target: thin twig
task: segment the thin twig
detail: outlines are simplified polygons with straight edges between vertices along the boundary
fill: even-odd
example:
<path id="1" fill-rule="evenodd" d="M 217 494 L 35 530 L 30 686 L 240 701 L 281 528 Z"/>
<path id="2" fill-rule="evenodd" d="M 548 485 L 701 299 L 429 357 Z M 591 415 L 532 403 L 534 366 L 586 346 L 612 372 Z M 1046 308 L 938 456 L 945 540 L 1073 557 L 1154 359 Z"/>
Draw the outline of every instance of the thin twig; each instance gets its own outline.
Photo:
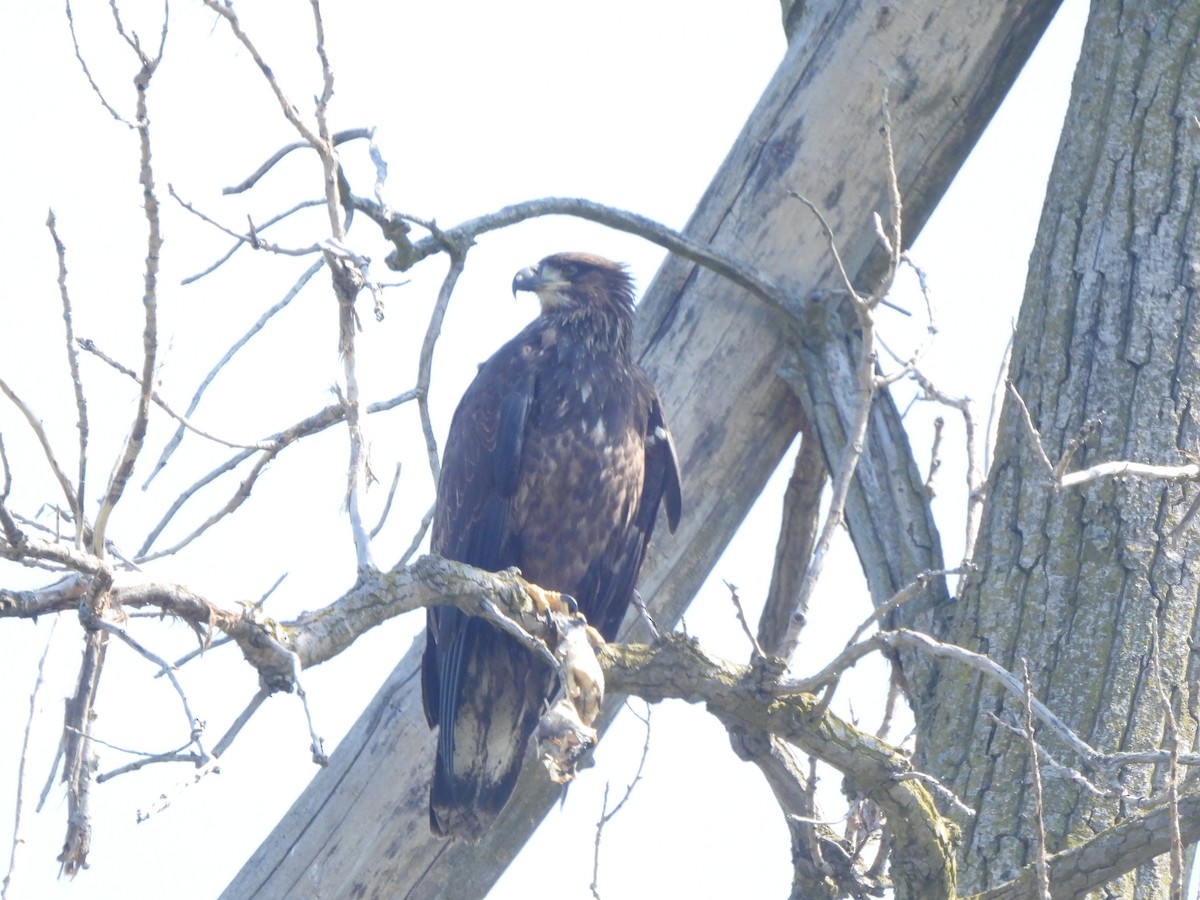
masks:
<path id="1" fill-rule="evenodd" d="M 324 740 L 316 732 L 306 693 L 302 685 L 301 678 L 302 663 L 300 658 L 295 652 L 289 652 L 292 663 L 292 677 L 297 695 L 301 701 L 310 733 L 310 747 L 313 762 L 322 767 L 328 766 L 329 759 L 324 750 Z"/>
<path id="2" fill-rule="evenodd" d="M 737 618 L 745 634 L 749 640 L 755 656 L 761 658 L 767 656 L 750 626 L 741 603 L 737 586 L 724 579 L 724 583 L 730 594 L 730 599 L 734 606 Z"/>
<path id="3" fill-rule="evenodd" d="M 802 824 L 809 826 L 800 828 L 809 859 L 819 872 L 827 876 L 831 873 L 831 868 L 822 851 L 816 823 L 809 821 Z M 803 782 L 805 810 L 816 818 L 820 812 L 815 791 L 819 782 L 816 756 L 809 755 L 808 759 L 809 769 L 808 776 Z M 789 814 L 793 816 L 793 821 L 802 822 L 802 817 Z"/>
<path id="4" fill-rule="evenodd" d="M 116 624 L 99 618 L 93 623 L 100 629 L 115 636 L 141 656 L 158 666 L 161 673 L 166 674 L 178 694 L 186 717 L 191 740 L 202 757 L 207 756 L 200 739 L 205 724 L 193 715 L 185 692 L 170 663 L 145 647 L 123 628 Z"/>
<path id="5" fill-rule="evenodd" d="M 1033 694 L 1027 659 L 1022 658 L 1022 675 L 1024 694 L 1025 718 L 1024 724 L 1026 733 L 1032 791 L 1035 840 L 1035 868 L 1037 875 L 1039 900 L 1051 900 L 1042 790 L 1042 785 L 1037 746 L 1034 735 Z"/>
<path id="6" fill-rule="evenodd" d="M 1040 463 L 1047 472 L 1053 474 L 1054 466 L 1051 462 L 1043 446 L 1040 435 L 1033 422 L 1029 409 L 1018 391 L 1014 382 L 1010 379 L 1006 379 L 1006 385 L 1010 394 L 1016 403 L 1033 449 Z"/>
<path id="7" fill-rule="evenodd" d="M 75 493 L 75 505 L 72 510 L 75 521 L 75 545 L 77 550 L 83 550 L 83 539 L 86 523 L 84 511 L 85 503 L 89 428 L 87 406 L 80 373 L 78 352 L 75 343 L 74 336 L 72 306 L 67 285 L 66 249 L 57 232 L 54 212 L 50 209 L 46 223 L 54 243 L 58 262 L 58 282 L 63 308 L 68 364 L 74 390 L 78 417 L 77 424 L 79 435 L 79 453 L 78 476 Z"/>
<path id="8" fill-rule="evenodd" d="M 965 804 L 954 792 L 935 777 L 927 773 L 914 770 L 894 776 L 896 781 L 910 780 L 917 780 L 928 786 L 954 808 L 967 818 L 974 818 L 977 814 L 975 810 Z"/>
<path id="9" fill-rule="evenodd" d="M 325 258 L 330 270 L 339 312 L 339 348 L 345 384 L 345 392 L 341 397 L 350 445 L 350 452 L 347 470 L 347 484 L 344 506 L 347 511 L 355 553 L 357 570 L 361 576 L 372 566 L 369 546 L 369 537 L 363 524 L 360 506 L 361 490 L 372 478 L 367 458 L 367 444 L 363 429 L 363 411 L 358 383 L 354 302 L 365 278 L 361 268 L 351 256 L 337 256 L 326 252 Z"/>
<path id="10" fill-rule="evenodd" d="M 75 29 L 70 0 L 66 4 L 66 13 L 75 55 L 90 86 L 104 108 L 116 121 L 132 129 L 135 125 L 123 116 L 110 104 L 93 77 L 80 49 Z"/>
<path id="11" fill-rule="evenodd" d="M 1035 453 L 1056 489 L 1067 489 L 1106 479 L 1119 479 L 1135 477 L 1168 482 L 1200 480 L 1200 462 L 1175 466 L 1152 464 L 1121 460 L 1097 463 L 1084 469 L 1069 473 L 1066 470 L 1071 460 L 1089 436 L 1099 429 L 1101 422 L 1099 418 L 1089 421 L 1067 444 L 1057 464 L 1051 462 L 1044 450 L 1040 435 L 1032 420 L 1029 410 L 1010 379 L 1006 386 L 1017 404 L 1028 436 Z M 1176 541 L 1200 509 L 1200 498 L 1196 498 L 1178 525 L 1173 528 L 1167 539 L 1169 543 Z"/>
<path id="12" fill-rule="evenodd" d="M 203 0 L 204 4 L 226 20 L 235 36 L 250 54 L 267 81 L 285 117 L 306 142 L 320 153 L 322 150 L 320 138 L 301 120 L 298 109 L 289 101 L 274 75 L 274 70 L 267 64 L 254 43 L 242 29 L 240 21 L 231 4 L 219 2 L 215 0 Z"/>
<path id="13" fill-rule="evenodd" d="M 203 645 L 188 652 L 171 664 L 170 669 L 160 670 L 153 678 L 160 678 L 169 671 L 178 669 L 189 662 L 201 656 L 208 651 L 229 643 L 233 640 L 227 635 L 219 638 L 205 641 Z M 160 613 L 152 612 L 148 614 L 158 617 Z"/>
<path id="14" fill-rule="evenodd" d="M 1165 730 L 1164 738 L 1169 756 L 1166 774 L 1170 835 L 1170 871 L 1171 879 L 1170 892 L 1171 900 L 1183 900 L 1184 867 L 1183 862 L 1184 849 L 1180 826 L 1179 799 L 1179 766 L 1178 755 L 1179 731 L 1174 709 L 1164 683 L 1160 653 L 1161 635 L 1158 619 L 1154 618 L 1151 633 L 1151 663 L 1153 667 L 1153 677 L 1163 710 Z"/>
<path id="15" fill-rule="evenodd" d="M 1071 781 L 1098 799 L 1111 800 L 1118 800 L 1124 803 L 1136 803 L 1136 798 L 1126 792 L 1120 787 L 1106 788 L 1100 786 L 1086 776 L 1078 769 L 1065 764 L 1058 760 L 1039 744 L 1036 745 L 1041 763 L 1049 775 Z M 1028 733 L 1025 727 L 1005 720 L 994 713 L 990 712 L 986 716 L 999 727 L 1004 729 L 1024 743 L 1028 743 Z M 1106 765 L 1111 761 L 1111 756 L 1106 756 L 1097 760 L 1098 763 Z"/>
<path id="16" fill-rule="evenodd" d="M 977 417 L 974 403 L 969 396 L 956 397 L 943 393 L 920 370 L 914 369 L 912 375 L 919 385 L 925 398 L 957 410 L 963 418 L 967 461 L 966 479 L 967 483 L 967 503 L 963 566 L 970 566 L 979 532 L 981 528 L 986 496 L 986 466 L 984 454 L 985 448 L 978 441 Z"/>
<path id="17" fill-rule="evenodd" d="M 25 774 L 34 722 L 36 717 L 38 696 L 44 683 L 44 672 L 56 626 L 60 618 L 54 617 L 51 622 L 46 639 L 45 645 L 37 666 L 34 685 L 30 695 L 29 714 L 26 724 L 18 766 L 14 815 L 13 843 L 7 872 L 0 886 L 0 900 L 8 900 L 8 892 L 17 868 L 19 850 L 23 847 L 25 842 L 22 836 L 22 820 L 25 786 Z"/>
<path id="18" fill-rule="evenodd" d="M 936 495 L 935 485 L 936 477 L 941 467 L 941 445 L 944 431 L 945 421 L 943 417 L 939 416 L 934 419 L 934 430 L 932 444 L 930 452 L 930 459 L 928 475 L 924 487 L 926 498 L 933 499 Z"/>
<path id="19" fill-rule="evenodd" d="M 807 206 L 820 222 L 828 246 L 850 295 L 859 320 L 862 341 L 859 353 L 858 388 L 853 421 L 848 428 L 844 447 L 833 475 L 832 494 L 822 528 L 800 588 L 797 608 L 807 608 L 825 563 L 833 538 L 841 524 L 854 473 L 865 446 L 865 440 L 875 388 L 874 328 L 868 301 L 856 292 L 842 261 L 831 229 L 820 210 L 807 198 L 791 191 L 792 196 Z"/>
<path id="20" fill-rule="evenodd" d="M 1190 481 L 1200 478 L 1200 464 L 1193 463 L 1177 466 L 1147 464 L 1125 461 L 1113 461 L 1099 464 L 1064 475 L 1058 483 L 1061 488 L 1073 487 L 1106 478 L 1139 477 L 1164 481 Z"/>
<path id="21" fill-rule="evenodd" d="M 151 400 L 169 416 L 180 424 L 181 429 L 185 429 L 205 439 L 232 449 L 251 450 L 267 450 L 271 448 L 270 444 L 262 442 L 239 442 L 231 441 L 205 431 L 194 424 L 183 414 L 178 413 L 160 397 L 156 391 L 151 391 Z M 90 338 L 78 338 L 78 345 L 108 365 L 116 371 L 138 381 L 139 377 L 136 372 L 111 357 L 99 348 Z"/>
<path id="22" fill-rule="evenodd" d="M 239 235 L 230 249 L 208 266 L 194 274 L 181 279 L 180 284 L 185 285 L 195 283 L 218 269 L 226 262 L 242 247 L 249 243 L 245 238 Z M 311 199 L 298 202 L 288 209 L 254 225 L 255 235 L 302 210 L 325 205 L 325 199 Z M 186 210 L 195 214 L 204 221 L 209 221 L 189 204 L 182 201 L 175 192 L 173 186 L 169 186 L 170 193 Z"/>
<path id="23" fill-rule="evenodd" d="M 660 632 L 656 623 L 644 599 L 639 591 L 635 589 L 633 593 L 633 604 L 639 619 L 645 627 L 652 641 L 657 641 L 660 639 Z"/>
<path id="24" fill-rule="evenodd" d="M 147 766 L 168 763 L 189 763 L 195 766 L 203 765 L 210 756 L 192 752 L 188 753 L 177 750 L 163 753 L 142 755 L 135 759 L 114 769 L 96 775 L 96 783 L 102 784 L 125 774 L 143 769 Z M 110 746 L 99 740 L 93 737 L 93 742 Z M 133 751 L 117 749 L 127 753 Z"/>
<path id="25" fill-rule="evenodd" d="M 301 290 L 324 265 L 324 258 L 309 266 L 280 300 L 262 314 L 259 318 L 226 352 L 201 381 L 194 394 L 184 415 L 189 417 L 194 413 L 207 389 L 219 373 L 246 344 L 276 315 L 288 306 Z M 181 426 L 167 443 L 144 485 L 148 486 L 153 477 L 164 467 L 172 454 L 182 440 L 185 429 Z"/>
<path id="26" fill-rule="evenodd" d="M 433 355 L 447 308 L 456 285 L 465 265 L 467 248 L 463 247 L 450 249 L 450 264 L 439 291 L 427 328 L 418 359 L 417 395 L 420 420 L 426 445 L 427 456 L 433 481 L 436 486 L 440 479 L 440 464 L 437 443 L 429 412 L 429 396 Z"/>
<path id="27" fill-rule="evenodd" d="M 290 247 L 263 240 L 259 235 L 260 228 L 265 228 L 249 220 L 249 232 L 245 233 L 220 223 L 180 197 L 172 185 L 168 185 L 169 193 L 184 209 L 218 230 L 237 241 L 237 246 L 246 245 L 253 249 L 284 256 L 302 257 L 322 252 L 323 246 L 319 243 L 296 247 Z M 230 251 L 218 264 L 228 258 L 234 251 Z M 302 206 L 315 205 L 324 205 L 323 200 L 318 204 L 310 204 L 306 203 Z M 205 270 L 204 274 L 217 267 L 214 265 Z M 273 223 L 279 220 L 278 216 L 268 221 Z"/>
<path id="28" fill-rule="evenodd" d="M 250 491 L 267 464 L 286 448 L 306 437 L 319 432 L 341 421 L 345 414 L 344 405 L 339 403 L 329 406 L 267 439 L 268 448 L 222 509 L 210 517 L 187 537 L 167 550 L 150 553 L 150 548 L 177 513 L 197 492 L 224 474 L 233 470 L 256 452 L 247 450 L 241 451 L 199 479 L 177 497 L 168 510 L 149 533 L 135 556 L 135 561 L 142 562 L 174 553 L 199 536 L 239 506 L 248 498 Z M 417 394 L 414 388 L 385 401 L 377 401 L 366 406 L 367 414 L 382 412 L 416 399 Z"/>
<path id="29" fill-rule="evenodd" d="M 849 649 L 871 625 L 882 620 L 892 612 L 905 603 L 919 596 L 928 585 L 938 579 L 965 574 L 967 568 L 960 566 L 954 568 L 935 570 L 928 570 L 920 573 L 907 585 L 902 588 L 886 601 L 875 608 L 857 628 L 845 645 Z"/>
<path id="30" fill-rule="evenodd" d="M 0 433 L 0 469 L 3 473 L 3 477 L 0 481 L 0 503 L 7 499 L 10 493 L 12 484 L 11 476 L 11 472 L 3 442 L 3 435 Z"/>
<path id="31" fill-rule="evenodd" d="M 271 693 L 270 689 L 262 686 L 246 707 L 214 747 L 212 753 L 213 757 L 218 758 L 224 754 L 245 725 Z"/>
<path id="32" fill-rule="evenodd" d="M 33 411 L 12 389 L 4 380 L 0 377 L 0 390 L 20 411 L 38 439 L 46 459 L 63 492 L 67 507 L 73 510 L 78 506 L 76 492 L 54 454 L 47 434 L 40 420 Z"/>
<path id="33" fill-rule="evenodd" d="M 402 463 L 398 462 L 396 466 L 393 478 L 385 502 L 383 509 L 375 526 L 369 533 L 368 537 L 373 540 L 382 529 L 389 515 L 397 488 L 400 480 L 402 469 Z"/>
<path id="34" fill-rule="evenodd" d="M 814 676 L 780 686 L 782 691 L 811 693 L 837 679 L 841 673 L 865 656 L 883 649 L 911 648 L 937 658 L 956 660 L 992 678 L 1018 699 L 1024 700 L 1024 690 L 1020 680 L 989 657 L 952 644 L 947 644 L 924 634 L 903 629 L 877 633 L 849 648 Z M 1031 699 L 1034 713 L 1041 722 L 1049 727 L 1068 745 L 1088 763 L 1095 763 L 1105 757 L 1090 746 L 1035 697 Z"/>
<path id="35" fill-rule="evenodd" d="M 621 799 L 610 812 L 608 808 L 609 783 L 605 783 L 601 814 L 596 826 L 594 845 L 592 881 L 589 887 L 594 900 L 601 900 L 598 885 L 600 858 L 600 850 L 603 830 L 607 823 L 617 815 L 631 796 L 634 789 L 641 779 L 651 740 L 651 706 L 647 702 L 645 717 L 639 715 L 626 700 L 626 707 L 645 724 L 645 738 L 640 759 L 633 779 L 627 786 Z"/>
<path id="36" fill-rule="evenodd" d="M 307 140 L 286 145 L 270 156 L 258 169 L 237 185 L 226 187 L 222 190 L 222 194 L 229 195 L 242 193 L 250 189 L 278 163 L 291 153 L 301 149 L 311 149 L 311 145 Z M 331 141 L 334 146 L 353 140 L 372 138 L 372 128 L 353 128 L 337 132 L 332 135 Z M 325 200 L 316 201 L 322 205 Z"/>
<path id="37" fill-rule="evenodd" d="M 880 725 L 874 734 L 881 740 L 886 740 L 891 728 L 901 691 L 901 677 L 894 662 L 889 661 L 888 691 L 886 696 L 884 710 Z"/>
<path id="38" fill-rule="evenodd" d="M 857 316 L 861 338 L 857 376 L 858 390 L 853 421 L 848 428 L 844 447 L 833 475 L 832 494 L 824 523 L 801 587 L 798 608 L 806 608 L 821 574 L 834 536 L 843 521 L 845 508 L 855 470 L 864 450 L 870 412 L 878 385 L 876 377 L 875 330 L 872 311 L 892 286 L 902 251 L 902 206 L 891 139 L 890 114 L 886 90 L 882 105 L 888 183 L 891 206 L 890 234 L 885 232 L 881 223 L 877 221 L 877 230 L 890 255 L 891 263 L 872 296 L 865 297 L 857 292 L 846 269 L 831 228 L 818 207 L 811 201 L 795 192 L 789 193 L 809 208 L 820 224 L 830 251 Z"/>
<path id="39" fill-rule="evenodd" d="M 318 129 L 317 135 L 319 143 L 314 145 L 320 157 L 324 171 L 324 183 L 326 191 L 327 209 L 330 220 L 331 233 L 334 240 L 340 243 L 345 241 L 345 224 L 342 219 L 342 202 L 340 197 L 338 172 L 339 166 L 335 145 L 328 126 L 328 106 L 334 94 L 334 76 L 325 47 L 324 25 L 319 0 L 310 0 L 313 15 L 316 40 L 315 47 L 321 65 L 322 81 L 322 91 L 317 99 L 315 113 Z"/>
<path id="40" fill-rule="evenodd" d="M 983 468 L 985 479 L 991 468 L 991 454 L 998 438 L 999 428 L 1000 412 L 1007 389 L 1008 377 L 1013 349 L 1013 333 L 1010 331 L 993 390 L 989 411 L 984 450 L 984 459 Z"/>
<path id="41" fill-rule="evenodd" d="M 135 557 L 136 562 L 143 563 L 175 554 L 198 538 L 219 522 L 234 512 L 250 497 L 252 488 L 261 474 L 285 445 L 279 445 L 261 454 L 249 473 L 240 483 L 228 501 L 219 509 L 210 515 L 198 526 L 174 544 L 164 549 L 152 553 L 146 552 L 150 541 L 157 536 L 157 531 L 151 535 Z M 236 459 L 245 459 L 255 451 L 243 451 Z"/>

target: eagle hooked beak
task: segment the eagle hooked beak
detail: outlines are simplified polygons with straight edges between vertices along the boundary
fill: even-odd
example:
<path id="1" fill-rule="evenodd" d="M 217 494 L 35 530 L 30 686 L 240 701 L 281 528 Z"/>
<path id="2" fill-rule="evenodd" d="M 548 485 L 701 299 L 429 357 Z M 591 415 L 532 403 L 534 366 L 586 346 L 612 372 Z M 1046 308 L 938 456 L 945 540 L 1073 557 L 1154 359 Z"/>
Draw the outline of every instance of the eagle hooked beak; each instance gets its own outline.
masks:
<path id="1" fill-rule="evenodd" d="M 514 299 L 518 291 L 527 291 L 536 292 L 546 284 L 545 280 L 540 276 L 537 268 L 533 266 L 529 266 L 517 272 L 512 282 L 512 288 Z"/>
<path id="2" fill-rule="evenodd" d="M 564 291 L 570 287 L 570 282 L 559 273 L 556 268 L 539 264 L 521 270 L 515 276 L 512 283 L 514 298 L 518 291 L 530 291 L 537 295 L 543 313 L 568 304 L 568 297 Z"/>

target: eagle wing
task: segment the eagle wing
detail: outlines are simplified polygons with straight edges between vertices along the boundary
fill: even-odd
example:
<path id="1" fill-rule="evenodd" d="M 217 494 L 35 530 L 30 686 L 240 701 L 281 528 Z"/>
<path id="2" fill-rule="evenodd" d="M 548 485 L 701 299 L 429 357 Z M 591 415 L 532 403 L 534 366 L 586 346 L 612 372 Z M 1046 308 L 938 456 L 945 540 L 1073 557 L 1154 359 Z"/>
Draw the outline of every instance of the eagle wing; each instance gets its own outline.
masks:
<path id="1" fill-rule="evenodd" d="M 471 617 L 450 606 L 427 609 L 427 643 L 422 666 L 423 706 L 430 726 L 440 726 L 430 809 L 431 828 L 438 834 L 452 834 L 470 840 L 480 837 L 513 791 L 528 734 L 532 731 L 553 681 L 551 669 L 483 620 Z M 529 409 L 535 390 L 535 369 L 518 336 L 485 363 L 456 410 L 445 452 L 431 539 L 433 552 L 492 571 L 519 564 L 520 542 L 511 525 L 512 502 L 519 475 Z"/>
<path id="2" fill-rule="evenodd" d="M 607 551 L 592 561 L 577 592 L 580 607 L 591 624 L 598 629 L 606 640 L 614 640 L 634 594 L 636 583 L 661 505 L 666 510 L 668 528 L 673 533 L 677 527 L 681 511 L 681 491 L 677 454 L 657 396 L 642 376 L 647 411 L 644 432 L 637 436 L 643 447 L 643 457 L 640 461 L 642 489 L 631 521 L 626 529 L 614 531 Z"/>

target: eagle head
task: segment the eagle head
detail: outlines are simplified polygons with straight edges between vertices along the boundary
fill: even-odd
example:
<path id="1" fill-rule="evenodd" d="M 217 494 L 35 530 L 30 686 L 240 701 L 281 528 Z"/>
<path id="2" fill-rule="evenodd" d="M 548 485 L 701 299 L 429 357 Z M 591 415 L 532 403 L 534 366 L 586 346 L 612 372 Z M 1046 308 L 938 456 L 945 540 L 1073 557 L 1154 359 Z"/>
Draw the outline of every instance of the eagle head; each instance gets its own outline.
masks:
<path id="1" fill-rule="evenodd" d="M 632 280 L 624 265 L 593 254 L 566 252 L 547 256 L 536 265 L 525 268 L 517 273 L 512 282 L 514 297 L 518 291 L 531 291 L 538 295 L 543 315 L 558 312 L 589 311 L 619 315 L 631 318 L 633 298 Z"/>

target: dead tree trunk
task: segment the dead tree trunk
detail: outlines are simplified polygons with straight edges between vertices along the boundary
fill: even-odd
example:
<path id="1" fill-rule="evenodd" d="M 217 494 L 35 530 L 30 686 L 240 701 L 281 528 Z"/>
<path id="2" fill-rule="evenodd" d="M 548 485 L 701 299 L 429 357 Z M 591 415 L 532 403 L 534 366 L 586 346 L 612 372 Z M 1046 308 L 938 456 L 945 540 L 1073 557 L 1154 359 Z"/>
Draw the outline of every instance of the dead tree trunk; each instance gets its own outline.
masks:
<path id="1" fill-rule="evenodd" d="M 1073 451 L 1068 472 L 1116 459 L 1178 466 L 1195 452 L 1200 435 L 1195 409 L 1200 397 L 1200 213 L 1196 207 L 1200 172 L 1200 77 L 1200 8 L 1194 3 L 1102 3 L 1094 4 L 1045 206 L 1014 346 L 1011 375 L 1052 462 Z M 1100 752 L 1195 746 L 1200 535 L 1193 526 L 1170 538 L 1197 492 L 1194 486 L 1139 480 L 1100 480 L 1075 489 L 1055 490 L 1011 401 L 1005 410 L 988 491 L 989 501 L 977 559 L 981 570 L 945 627 L 945 639 L 984 653 L 1019 675 L 1025 659 L 1035 694 Z M 960 868 L 963 889 L 980 890 L 1004 881 L 1035 859 L 1032 784 L 1028 747 L 995 719 L 1020 721 L 1022 704 L 952 663 L 939 665 L 933 701 L 919 709 L 920 764 L 943 779 L 979 815 L 965 826 Z M 1046 844 L 1051 853 L 1074 845 L 1137 811 L 1131 803 L 1098 798 L 1043 764 Z M 1167 897 L 1170 858 L 1161 856 L 1108 886 L 1106 897 Z M 1163 790 L 1168 776 L 1165 766 L 1130 767 L 1113 783 L 1132 796 Z M 1106 775 L 1039 730 L 1038 735 L 1052 756 L 1104 783 Z M 1078 896 L 1078 887 L 1052 880 L 1053 896 Z"/>
<path id="2" fill-rule="evenodd" d="M 680 447 L 688 506 L 680 533 L 653 546 L 641 587 L 661 623 L 672 624 L 691 598 L 793 439 L 798 426 L 797 400 L 780 371 L 814 365 L 794 340 L 794 315 L 813 289 L 838 285 L 818 223 L 787 191 L 799 189 L 818 199 L 837 234 L 850 272 L 869 279 L 868 259 L 876 244 L 870 214 L 886 209 L 887 193 L 879 114 L 883 89 L 890 89 L 899 174 L 910 238 L 916 235 L 999 103 L 1057 7 L 1057 1 L 942 3 L 925 1 L 901 7 L 826 3 L 790 19 L 792 43 L 782 65 L 688 226 L 689 234 L 745 261 L 789 288 L 795 307 L 782 310 L 691 264 L 672 258 L 658 274 L 639 310 L 644 362 L 664 397 Z M 420 652 L 411 650 L 336 753 L 227 889 L 225 898 L 341 896 L 482 897 L 552 803 L 556 794 L 544 776 L 525 778 L 496 827 L 479 846 L 449 845 L 428 835 L 426 800 L 432 745 L 422 716 L 416 675 Z M 923 510 L 915 517 L 925 537 L 901 528 L 864 556 L 876 595 L 883 595 L 934 562 L 936 541 Z M 915 472 L 903 440 L 896 442 L 886 402 L 871 440 L 899 454 L 898 464 L 879 464 L 880 477 L 911 481 Z M 856 541 L 867 547 L 873 530 L 863 497 L 849 513 Z M 884 504 L 909 495 L 901 486 Z"/>

